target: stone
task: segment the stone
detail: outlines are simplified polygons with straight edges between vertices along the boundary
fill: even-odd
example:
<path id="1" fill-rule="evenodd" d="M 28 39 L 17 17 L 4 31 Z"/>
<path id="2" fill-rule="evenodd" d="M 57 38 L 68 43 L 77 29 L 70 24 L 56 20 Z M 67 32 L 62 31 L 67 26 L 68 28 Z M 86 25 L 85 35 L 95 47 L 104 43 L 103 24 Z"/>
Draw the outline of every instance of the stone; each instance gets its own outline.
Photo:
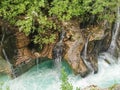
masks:
<path id="1" fill-rule="evenodd" d="M 0 73 L 5 73 L 10 74 L 11 73 L 11 69 L 9 65 L 6 60 L 4 60 L 1 56 L 0 58 Z"/>
<path id="2" fill-rule="evenodd" d="M 65 31 L 69 31 L 66 33 L 69 33 L 70 31 L 71 36 L 71 40 L 68 40 L 67 42 L 67 38 L 65 42 L 64 42 L 66 46 L 67 47 L 65 51 L 66 51 L 65 54 L 64 59 L 65 57 L 65 61 L 66 59 L 69 65 L 70 65 L 73 70 L 75 74 L 79 74 L 83 77 L 86 76 L 89 71 L 88 70 L 88 69 L 80 55 L 82 50 L 84 46 L 84 39 L 81 32 L 79 28 L 79 24 L 74 22 L 74 21 L 69 22 L 65 23 L 65 27 L 67 30 Z"/>
<path id="3" fill-rule="evenodd" d="M 86 40 L 88 37 L 87 55 L 87 61 L 90 62 L 91 65 L 94 71 L 94 73 L 97 73 L 98 71 L 98 64 L 97 57 L 99 54 L 100 53 L 105 51 L 108 49 L 111 39 L 111 30 L 105 29 L 105 30 L 99 26 L 85 28 L 85 30 L 80 29 L 78 20 L 69 20 L 71 21 L 62 22 L 61 27 L 63 27 L 66 33 L 66 35 L 64 39 L 63 40 L 63 47 L 65 52 L 63 53 L 63 57 L 68 63 L 73 70 L 75 74 L 79 74 L 83 77 L 84 77 L 90 72 L 89 68 L 86 64 L 84 59 L 82 57 L 82 53 L 85 46 Z M 30 48 L 29 45 L 31 44 L 30 37 L 26 36 L 23 32 L 19 32 L 19 28 L 12 26 L 8 23 L 7 23 L 0 19 L 0 29 L 1 27 L 0 34 L 0 38 L 4 37 L 3 36 L 4 33 L 5 35 L 5 37 L 3 42 L 1 43 L 4 45 L 0 45 L 0 50 L 4 49 L 8 58 L 9 59 L 11 64 L 14 66 L 15 70 L 18 70 L 15 68 L 19 68 L 19 67 L 23 69 L 29 67 L 28 68 L 27 70 L 35 64 L 35 59 L 48 57 L 46 58 L 52 59 L 53 52 L 53 49 L 58 41 L 58 31 L 56 34 L 56 39 L 54 43 L 45 44 L 42 50 L 39 51 L 35 48 L 31 46 Z M 17 75 L 18 76 L 24 72 L 19 72 L 19 69 Z M 0 51 L 0 53 L 4 58 L 4 55 Z M 119 47 L 119 41 L 117 41 Z M 22 70 L 25 71 L 27 71 L 26 70 Z M 6 30 L 1 30 L 4 29 Z M 26 64 L 26 67 L 25 66 Z"/>

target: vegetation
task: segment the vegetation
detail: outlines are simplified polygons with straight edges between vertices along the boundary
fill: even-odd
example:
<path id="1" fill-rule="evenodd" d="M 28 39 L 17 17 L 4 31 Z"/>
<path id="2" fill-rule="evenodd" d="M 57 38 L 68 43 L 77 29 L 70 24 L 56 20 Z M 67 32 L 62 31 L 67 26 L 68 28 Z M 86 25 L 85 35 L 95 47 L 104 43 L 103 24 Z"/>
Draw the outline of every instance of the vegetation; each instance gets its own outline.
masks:
<path id="1" fill-rule="evenodd" d="M 61 30 L 61 26 L 62 27 L 60 23 L 64 21 L 67 21 L 73 19 L 77 19 L 81 21 L 93 21 L 94 23 L 94 19 L 98 22 L 102 20 L 107 19 L 111 22 L 115 19 L 116 6 L 119 1 L 117 0 L 31 0 L 1 0 L 0 3 L 0 17 L 5 20 L 10 22 L 10 24 L 14 25 L 18 27 L 19 27 L 19 31 L 21 31 L 25 32 L 26 35 L 32 35 L 31 39 L 32 37 L 33 42 L 41 45 L 51 43 L 55 40 L 56 36 L 55 32 L 57 31 L 57 32 Z"/>
<path id="2" fill-rule="evenodd" d="M 70 82 L 69 84 L 68 77 L 68 76 L 64 69 L 64 67 L 61 72 L 61 82 L 62 80 L 61 86 L 61 90 L 73 90 L 73 86 Z M 77 87 L 76 90 L 80 90 L 81 89 Z"/>
<path id="3" fill-rule="evenodd" d="M 3 87 L 4 82 L 0 82 L 0 90 L 2 90 L 2 85 Z M 10 88 L 8 86 L 4 89 L 9 90 L 10 90 Z"/>
<path id="4" fill-rule="evenodd" d="M 72 83 L 71 85 L 68 81 L 67 73 L 63 70 L 65 69 L 62 69 L 61 74 L 61 80 L 62 82 L 61 86 L 61 90 L 73 90 L 73 88 Z"/>
<path id="5" fill-rule="evenodd" d="M 68 76 L 64 69 L 64 67 L 61 71 L 61 82 L 62 80 L 61 86 L 61 90 L 73 90 L 73 86 L 68 80 Z M 109 90 L 115 90 L 117 86 L 116 82 L 115 84 L 114 84 L 107 89 Z M 91 86 L 90 90 L 96 90 L 96 88 L 92 88 Z M 80 88 L 78 87 L 76 87 L 76 90 L 80 90 Z"/>

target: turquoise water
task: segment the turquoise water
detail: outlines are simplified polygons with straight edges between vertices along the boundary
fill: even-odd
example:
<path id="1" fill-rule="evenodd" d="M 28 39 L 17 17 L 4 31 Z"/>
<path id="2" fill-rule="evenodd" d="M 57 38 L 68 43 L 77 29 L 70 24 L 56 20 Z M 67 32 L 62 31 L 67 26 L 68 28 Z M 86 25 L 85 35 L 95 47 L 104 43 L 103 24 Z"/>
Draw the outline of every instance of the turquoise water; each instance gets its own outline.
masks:
<path id="1" fill-rule="evenodd" d="M 10 90 L 60 90 L 60 86 L 61 82 L 60 79 L 60 75 L 61 75 L 59 70 L 54 68 L 53 65 L 53 61 L 51 60 L 49 60 L 42 63 L 37 66 L 35 66 L 32 68 L 30 70 L 19 77 L 13 80 L 7 79 L 10 78 L 4 75 L 0 76 L 0 82 L 1 80 L 5 82 L 2 88 L 4 89 L 2 90 L 6 90 L 6 86 L 9 86 L 10 88 Z M 85 78 L 81 78 L 80 75 L 75 76 L 72 72 L 70 68 L 66 63 L 64 60 L 62 63 L 62 67 L 65 67 L 65 70 L 68 74 L 69 82 L 73 84 L 74 87 L 79 87 L 83 88 L 90 85 L 98 85 L 100 87 L 105 88 L 103 87 L 108 87 L 114 84 L 120 83 L 120 64 L 109 65 L 101 58 L 99 58 L 99 63 L 98 61 L 99 67 L 99 72 L 96 74 L 92 74 L 92 73 Z"/>
<path id="2" fill-rule="evenodd" d="M 10 77 L 3 73 L 0 73 L 0 81 L 1 83 L 6 81 L 9 80 Z"/>
<path id="3" fill-rule="evenodd" d="M 19 77 L 13 80 L 8 80 L 4 83 L 3 90 L 6 90 L 6 88 L 4 87 L 9 86 L 10 88 L 10 90 L 59 90 L 61 81 L 60 81 L 59 77 L 60 79 L 60 71 L 59 71 L 53 67 L 53 61 L 51 60 L 47 60 L 49 61 L 46 61 L 42 63 L 37 66 L 35 66 L 27 72 L 22 75 Z M 62 62 L 62 67 L 65 67 L 65 71 L 69 74 L 72 73 L 72 72 L 68 65 L 64 62 Z M 1 78 L 3 78 L 2 76 Z"/>

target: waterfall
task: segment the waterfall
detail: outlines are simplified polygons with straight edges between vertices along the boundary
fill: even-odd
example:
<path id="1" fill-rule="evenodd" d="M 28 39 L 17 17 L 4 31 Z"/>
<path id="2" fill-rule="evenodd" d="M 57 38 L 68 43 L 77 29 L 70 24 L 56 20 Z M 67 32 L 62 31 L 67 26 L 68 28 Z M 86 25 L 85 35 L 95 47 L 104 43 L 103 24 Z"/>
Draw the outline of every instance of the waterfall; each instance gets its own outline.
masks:
<path id="1" fill-rule="evenodd" d="M 55 68 L 56 68 L 60 70 L 61 66 L 61 61 L 63 53 L 63 40 L 65 36 L 65 33 L 67 33 L 63 30 L 60 35 L 60 39 L 58 43 L 54 46 L 53 51 L 53 56 Z"/>
<path id="2" fill-rule="evenodd" d="M 39 66 L 39 58 L 36 59 L 37 71 L 39 70 L 38 64 Z"/>
<path id="3" fill-rule="evenodd" d="M 5 58 L 5 59 L 10 67 L 11 68 L 11 72 L 13 76 L 13 78 L 17 78 L 16 77 L 13 67 L 8 58 L 4 49 L 2 49 L 3 54 Z"/>
<path id="4" fill-rule="evenodd" d="M 62 42 L 58 42 L 54 48 L 53 51 L 53 55 L 54 63 L 55 69 L 56 67 L 59 71 L 61 67 L 61 62 L 63 50 L 62 47 Z"/>
<path id="5" fill-rule="evenodd" d="M 118 50 L 117 41 L 120 31 L 120 18 L 119 20 L 120 16 L 120 7 L 118 7 L 117 10 L 117 19 L 114 25 L 112 32 L 112 37 L 110 45 L 107 51 L 107 52 L 101 54 L 103 55 L 101 55 L 104 60 L 111 64 L 113 64 L 117 63 L 119 55 L 118 56 L 119 51 Z M 113 58 L 114 58 L 114 59 L 113 60 Z"/>
<path id="6" fill-rule="evenodd" d="M 55 59 L 54 63 L 56 70 L 57 68 L 59 72 L 61 69 L 61 62 L 62 56 L 59 56 L 59 57 Z"/>
<path id="7" fill-rule="evenodd" d="M 87 49 L 88 45 L 89 37 L 88 37 L 85 44 L 83 54 L 84 59 L 87 60 Z"/>
<path id="8" fill-rule="evenodd" d="M 63 32 L 61 35 L 59 42 L 56 44 L 53 50 L 53 56 L 55 67 L 58 71 L 52 69 L 51 67 L 50 69 L 51 63 L 53 61 L 49 60 L 38 65 L 38 59 L 36 59 L 37 66 L 34 67 L 27 72 L 25 73 L 21 76 L 13 80 L 11 80 L 7 82 L 4 83 L 6 84 L 2 87 L 4 88 L 5 85 L 9 85 L 10 89 L 11 90 L 48 90 L 60 90 L 60 85 L 59 74 L 58 72 L 61 69 L 62 65 L 61 61 L 63 53 L 63 41 L 65 33 Z M 120 84 L 120 63 L 116 64 L 114 64 L 116 60 L 116 58 L 111 55 L 116 54 L 115 51 L 117 47 L 116 41 L 118 37 L 118 33 L 120 32 L 119 26 L 120 22 L 119 19 L 117 19 L 114 28 L 112 32 L 112 39 L 109 47 L 107 52 L 100 54 L 98 58 L 98 62 L 99 72 L 96 74 L 91 74 L 84 78 L 82 78 L 78 75 L 70 74 L 68 76 L 69 81 L 71 82 L 74 87 L 78 87 L 83 88 L 87 86 L 94 85 L 98 85 L 98 86 L 103 88 L 108 87 L 115 84 Z M 84 60 L 89 69 L 93 71 L 93 69 L 90 63 L 87 59 L 87 51 L 88 43 L 89 39 L 87 37 L 83 52 L 83 57 L 82 57 Z M 8 58 L 6 53 L 4 49 L 2 49 L 3 55 L 4 53 L 5 58 L 10 66 L 12 71 L 14 72 L 13 67 Z M 118 8 L 118 18 L 120 15 L 120 8 Z M 3 35 L 1 45 L 4 40 L 5 35 Z M 13 72 L 14 77 L 15 75 L 15 73 Z M 109 63 L 111 64 L 113 64 L 113 65 L 109 65 Z M 39 70 L 38 68 L 39 66 Z M 37 67 L 37 71 L 36 69 Z M 6 90 L 5 88 L 4 90 Z"/>
<path id="9" fill-rule="evenodd" d="M 13 78 L 16 78 L 16 76 L 12 64 L 10 63 L 10 60 L 9 60 L 5 51 L 4 48 L 2 48 L 2 53 L 3 53 L 3 55 L 4 55 L 5 59 L 10 67 L 11 69 L 11 72 L 13 76 Z M 5 33 L 3 33 L 2 39 L 1 39 L 1 45 L 3 47 L 3 42 L 5 37 Z M 4 30 L 4 28 L 1 29 Z M 3 32 L 4 32 L 4 31 Z"/>
<path id="10" fill-rule="evenodd" d="M 89 70 L 93 72 L 94 70 L 92 67 L 92 66 L 89 60 L 88 59 L 87 52 L 89 51 L 87 51 L 89 39 L 89 36 L 88 36 L 85 43 L 83 53 L 82 57 Z"/>
<path id="11" fill-rule="evenodd" d="M 117 51 L 116 52 L 117 47 L 117 43 L 116 43 L 120 30 L 120 18 L 119 20 L 120 16 L 120 7 L 118 7 L 117 14 L 117 19 L 115 23 L 114 27 L 112 31 L 112 37 L 110 45 L 108 49 L 108 51 L 111 55 L 115 56 L 113 55 L 118 54 L 116 53 Z"/>

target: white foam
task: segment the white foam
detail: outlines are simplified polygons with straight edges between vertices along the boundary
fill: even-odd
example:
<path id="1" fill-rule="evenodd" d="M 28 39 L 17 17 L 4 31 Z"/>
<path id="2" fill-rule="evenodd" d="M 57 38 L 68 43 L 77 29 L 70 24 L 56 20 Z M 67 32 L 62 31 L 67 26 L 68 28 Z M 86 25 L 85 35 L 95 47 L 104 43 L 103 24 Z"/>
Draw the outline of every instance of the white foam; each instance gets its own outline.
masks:
<path id="1" fill-rule="evenodd" d="M 59 76 L 60 78 L 60 73 L 55 69 L 52 66 L 51 68 L 52 64 L 49 64 L 53 61 L 48 61 L 34 67 L 30 70 L 21 76 L 13 80 L 8 81 L 4 84 L 3 89 L 3 90 L 7 90 L 5 88 L 5 86 L 9 86 L 10 88 L 10 90 L 60 90 L 60 86 L 61 82 Z M 84 78 L 81 78 L 80 75 L 75 76 L 74 74 L 69 74 L 68 76 L 70 83 L 72 83 L 75 89 L 76 86 L 77 87 L 83 88 L 87 86 L 93 85 L 93 84 L 103 88 L 108 87 L 114 84 L 119 83 L 120 83 L 120 64 L 116 64 L 110 65 L 103 60 L 104 56 L 98 58 L 99 62 L 98 61 L 99 69 L 99 70 L 97 74 L 91 74 Z M 40 68 L 38 69 L 36 69 L 36 67 Z"/>

